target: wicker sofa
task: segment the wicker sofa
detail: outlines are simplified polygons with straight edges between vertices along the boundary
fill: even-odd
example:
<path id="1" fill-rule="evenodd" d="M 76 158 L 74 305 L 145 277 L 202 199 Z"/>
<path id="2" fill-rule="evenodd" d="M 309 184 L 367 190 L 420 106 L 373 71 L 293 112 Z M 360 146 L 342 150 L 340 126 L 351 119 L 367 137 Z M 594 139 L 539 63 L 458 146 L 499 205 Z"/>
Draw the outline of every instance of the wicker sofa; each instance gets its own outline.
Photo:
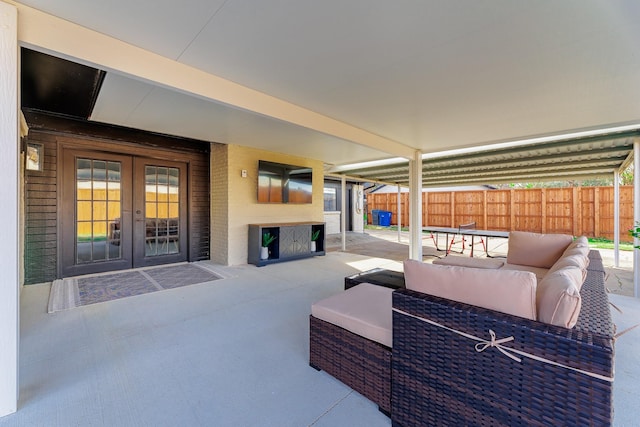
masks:
<path id="1" fill-rule="evenodd" d="M 614 348 L 613 329 L 604 282 L 604 273 L 598 251 L 592 251 L 586 278 L 581 290 L 582 304 L 577 324 L 571 329 L 550 325 L 409 290 L 397 290 L 393 296 L 393 331 L 391 415 L 396 426 L 440 425 L 610 425 L 612 421 L 612 389 Z M 492 330 L 497 338 L 514 337 L 513 341 L 503 345 L 544 360 L 539 360 L 516 353 L 522 362 L 516 362 L 492 347 L 478 354 L 475 341 L 450 330 L 489 340 L 488 330 Z M 427 319 L 451 329 L 427 323 L 422 320 Z"/>
<path id="2" fill-rule="evenodd" d="M 598 251 L 591 251 L 584 281 L 580 290 L 581 308 L 575 325 L 571 328 L 556 326 L 407 289 L 392 291 L 392 346 L 386 346 L 329 322 L 310 316 L 310 364 L 317 369 L 324 370 L 378 404 L 382 411 L 389 414 L 395 426 L 458 425 L 610 425 L 613 417 L 612 400 L 614 333 L 604 283 L 604 269 Z M 512 341 L 500 341 L 513 336 Z"/>

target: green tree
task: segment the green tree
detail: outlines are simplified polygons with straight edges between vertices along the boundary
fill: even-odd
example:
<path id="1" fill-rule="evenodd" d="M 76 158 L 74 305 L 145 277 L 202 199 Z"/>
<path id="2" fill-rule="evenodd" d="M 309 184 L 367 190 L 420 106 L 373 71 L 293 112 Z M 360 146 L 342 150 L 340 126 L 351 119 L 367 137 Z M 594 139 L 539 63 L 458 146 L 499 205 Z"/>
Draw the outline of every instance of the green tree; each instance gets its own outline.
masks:
<path id="1" fill-rule="evenodd" d="M 634 175 L 634 167 L 632 162 L 627 169 L 620 174 L 620 178 L 622 186 L 623 185 L 633 185 Z"/>

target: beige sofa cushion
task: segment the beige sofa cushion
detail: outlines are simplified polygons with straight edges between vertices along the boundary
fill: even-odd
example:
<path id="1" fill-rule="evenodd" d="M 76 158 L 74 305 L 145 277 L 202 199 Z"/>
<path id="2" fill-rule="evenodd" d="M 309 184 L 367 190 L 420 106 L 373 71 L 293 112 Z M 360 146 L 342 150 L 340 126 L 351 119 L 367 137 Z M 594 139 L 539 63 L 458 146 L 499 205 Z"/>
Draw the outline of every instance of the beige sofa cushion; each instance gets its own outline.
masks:
<path id="1" fill-rule="evenodd" d="M 502 269 L 504 270 L 527 271 L 533 273 L 538 281 L 542 280 L 549 270 L 548 268 L 535 267 L 524 265 L 520 265 L 505 263 Z"/>
<path id="2" fill-rule="evenodd" d="M 581 297 L 579 291 L 582 281 L 582 272 L 579 268 L 573 267 L 567 267 L 548 273 L 543 280 L 539 282 L 537 292 L 538 321 L 564 327 L 571 328 L 576 324 L 581 306 Z"/>
<path id="3" fill-rule="evenodd" d="M 584 257 L 588 259 L 588 255 L 590 251 L 589 247 L 579 246 L 572 246 L 570 245 L 564 252 L 561 258 L 567 256 L 575 255 L 579 255 Z"/>
<path id="4" fill-rule="evenodd" d="M 452 265 L 464 267 L 491 269 L 499 269 L 504 265 L 504 261 L 498 259 L 484 258 L 477 258 L 465 256 L 459 256 L 449 255 L 445 257 L 433 260 L 433 264 L 444 265 Z"/>
<path id="5" fill-rule="evenodd" d="M 404 266 L 405 282 L 408 289 L 433 295 L 530 319 L 536 320 L 536 280 L 535 275 L 529 272 L 502 270 L 481 269 L 453 266 L 435 265 L 412 260 L 404 260 Z"/>
<path id="6" fill-rule="evenodd" d="M 362 283 L 347 290 L 312 304 L 311 314 L 315 317 L 343 328 L 358 335 L 377 342 L 388 347 L 392 347 L 392 295 L 393 289 L 366 283 Z"/>
<path id="7" fill-rule="evenodd" d="M 589 252 L 592 250 L 587 246 L 577 245 L 571 244 L 564 252 L 562 255 L 563 257 L 573 255 L 581 255 L 586 258 L 589 259 Z"/>
<path id="8" fill-rule="evenodd" d="M 569 235 L 559 234 L 543 234 L 514 231 L 509 233 L 507 264 L 517 264 L 550 269 L 556 261 L 560 258 L 565 250 L 573 242 L 573 237 Z"/>
<path id="9" fill-rule="evenodd" d="M 570 247 L 589 247 L 589 245 L 588 240 L 586 236 L 578 236 L 570 245 Z"/>
<path id="10" fill-rule="evenodd" d="M 575 253 L 571 255 L 566 255 L 560 258 L 551 268 L 547 274 L 550 274 L 559 270 L 569 267 L 574 267 L 579 269 L 582 273 L 582 277 L 578 285 L 578 291 L 581 287 L 582 283 L 586 277 L 589 261 L 588 257 L 580 253 Z M 569 252 L 575 251 L 579 248 L 577 248 L 570 251 Z"/>

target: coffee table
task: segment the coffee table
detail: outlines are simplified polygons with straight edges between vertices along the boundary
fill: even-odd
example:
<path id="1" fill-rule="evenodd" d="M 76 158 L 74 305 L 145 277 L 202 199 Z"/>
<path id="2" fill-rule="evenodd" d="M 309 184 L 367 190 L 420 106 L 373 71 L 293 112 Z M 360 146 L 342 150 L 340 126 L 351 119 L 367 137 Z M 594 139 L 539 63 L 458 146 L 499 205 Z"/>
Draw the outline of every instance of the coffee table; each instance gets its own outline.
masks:
<path id="1" fill-rule="evenodd" d="M 381 268 L 374 269 L 359 273 L 351 276 L 345 277 L 345 290 L 364 282 L 395 289 L 400 289 L 405 288 L 404 274 L 401 272 L 394 271 Z"/>

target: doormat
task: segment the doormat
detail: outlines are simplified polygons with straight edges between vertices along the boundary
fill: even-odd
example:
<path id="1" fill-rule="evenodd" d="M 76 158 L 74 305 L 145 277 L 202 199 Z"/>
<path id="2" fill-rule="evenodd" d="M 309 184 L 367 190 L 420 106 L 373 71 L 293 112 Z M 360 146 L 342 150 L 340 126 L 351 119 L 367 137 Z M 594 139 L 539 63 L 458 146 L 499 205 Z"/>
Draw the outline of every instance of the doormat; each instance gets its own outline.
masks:
<path id="1" fill-rule="evenodd" d="M 74 277 L 55 280 L 51 287 L 48 309 L 49 313 L 102 302 L 110 301 L 137 295 L 212 281 L 224 278 L 225 275 L 213 271 L 210 266 L 190 263 L 131 270 L 121 272 Z"/>

